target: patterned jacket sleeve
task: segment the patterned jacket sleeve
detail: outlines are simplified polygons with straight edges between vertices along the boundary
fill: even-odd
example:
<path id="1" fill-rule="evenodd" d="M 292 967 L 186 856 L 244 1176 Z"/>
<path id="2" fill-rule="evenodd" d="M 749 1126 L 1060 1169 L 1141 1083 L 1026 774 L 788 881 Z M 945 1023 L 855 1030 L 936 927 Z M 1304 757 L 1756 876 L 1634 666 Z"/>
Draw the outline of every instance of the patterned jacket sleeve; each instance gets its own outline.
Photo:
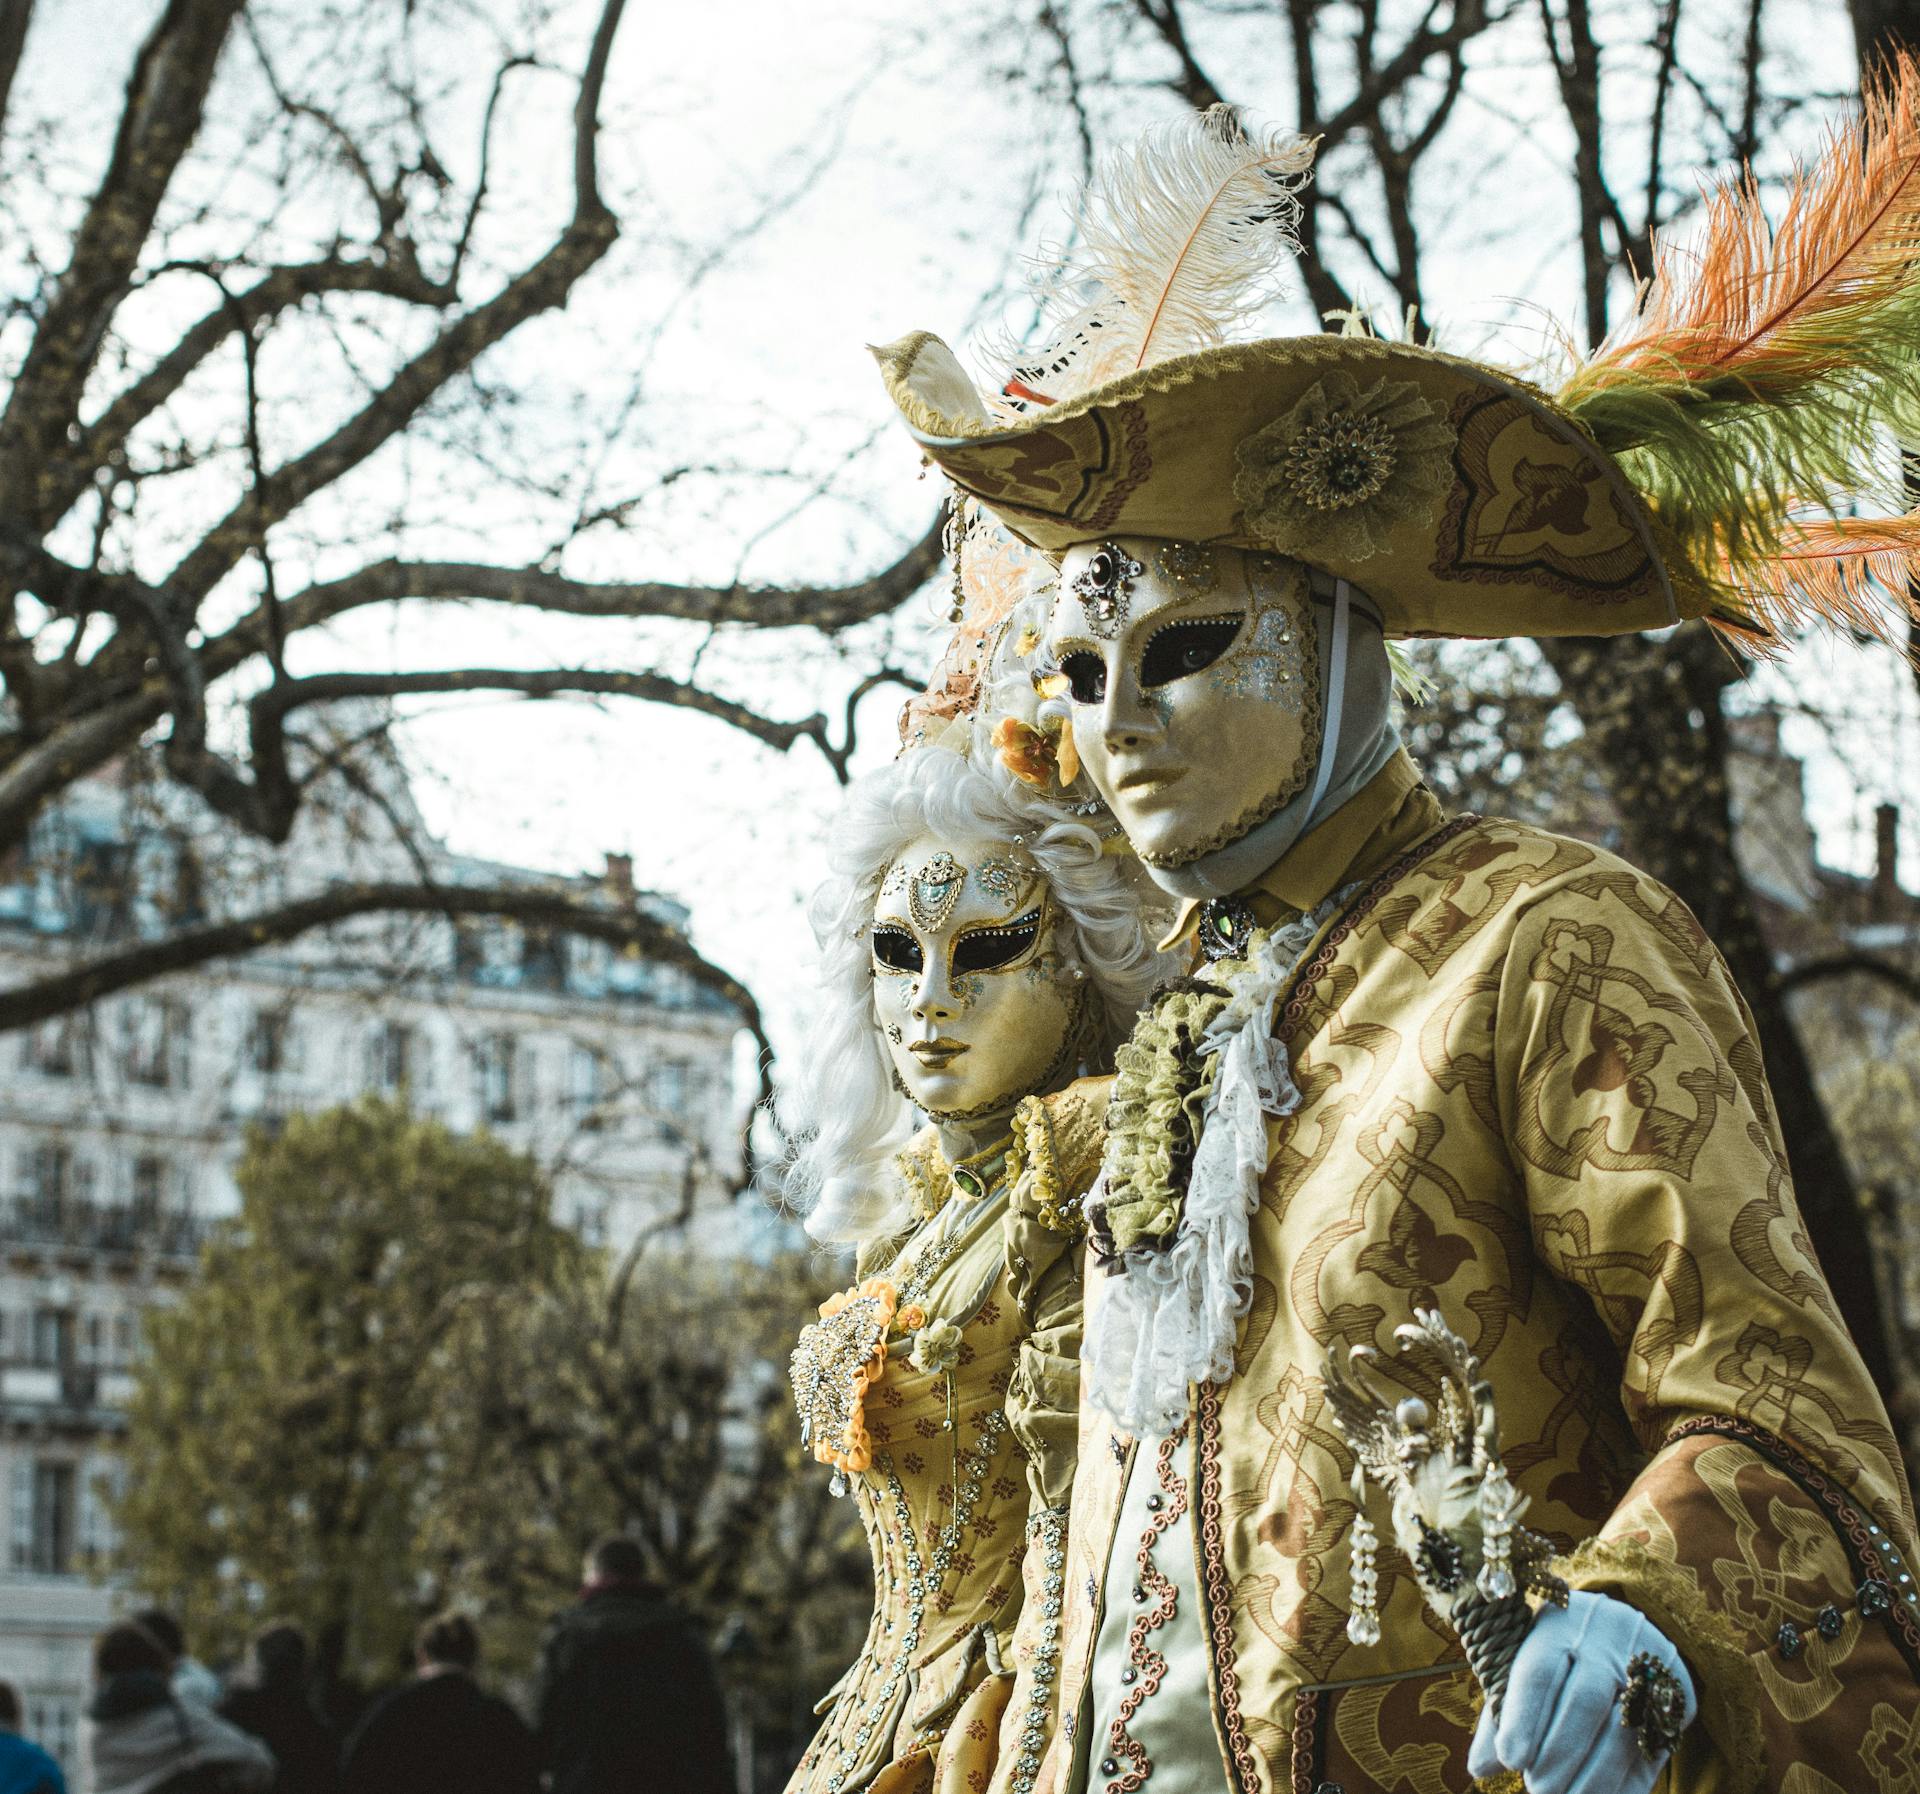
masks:
<path id="1" fill-rule="evenodd" d="M 1077 1453 L 1079 1358 L 1082 1331 L 1081 1200 L 1098 1169 L 1105 1085 L 1090 1080 L 1048 1099 L 1028 1099 L 1015 1117 L 1014 1171 L 1007 1223 L 1008 1280 L 1027 1327 L 1007 1398 L 1009 1422 L 1026 1455 L 1030 1502 L 1023 1562 L 1023 1607 L 1011 1650 L 1016 1681 L 1004 1718 L 992 1794 L 1027 1794 L 1054 1728 L 1067 1534 L 1067 1510 Z"/>
<path id="2" fill-rule="evenodd" d="M 1517 919 L 1497 993 L 1494 1089 L 1542 1265 L 1586 1294 L 1619 1353 L 1620 1400 L 1650 1460 L 1604 1527 L 1562 1566 L 1574 1586 L 1615 1594 L 1647 1614 L 1686 1654 L 1703 1708 L 1674 1768 L 1674 1787 L 1789 1789 L 1798 1794 L 1907 1787 L 1920 1764 L 1920 1633 L 1912 1597 L 1913 1513 L 1900 1454 L 1880 1398 L 1840 1319 L 1796 1205 L 1751 1019 L 1719 955 L 1678 898 L 1632 870 L 1608 861 L 1538 895 Z"/>

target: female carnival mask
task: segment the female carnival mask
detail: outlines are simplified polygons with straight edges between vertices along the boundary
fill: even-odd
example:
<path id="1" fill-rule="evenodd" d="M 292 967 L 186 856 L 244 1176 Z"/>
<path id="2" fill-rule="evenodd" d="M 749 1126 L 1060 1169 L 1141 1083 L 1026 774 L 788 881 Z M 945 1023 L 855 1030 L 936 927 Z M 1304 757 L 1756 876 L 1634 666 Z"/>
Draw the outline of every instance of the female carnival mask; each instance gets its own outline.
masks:
<path id="1" fill-rule="evenodd" d="M 874 908 L 871 937 L 875 1016 L 884 1032 L 896 1086 L 934 1120 L 968 1120 L 1007 1111 L 1024 1095 L 1047 1089 L 1072 1067 L 1080 1048 L 1085 1007 L 1084 972 L 1064 965 L 1053 944 L 1053 905 L 1046 882 L 1018 849 L 1002 843 L 921 837 L 910 843 L 883 875 Z"/>

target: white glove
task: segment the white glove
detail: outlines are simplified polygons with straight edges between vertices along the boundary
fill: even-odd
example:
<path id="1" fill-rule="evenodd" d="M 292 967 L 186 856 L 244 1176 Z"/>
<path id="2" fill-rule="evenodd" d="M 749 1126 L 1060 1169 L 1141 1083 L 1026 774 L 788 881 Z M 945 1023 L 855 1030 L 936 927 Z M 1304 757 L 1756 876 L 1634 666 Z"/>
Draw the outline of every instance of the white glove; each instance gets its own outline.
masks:
<path id="1" fill-rule="evenodd" d="M 1565 1609 L 1543 1608 L 1518 1650 L 1501 1706 L 1483 1710 L 1469 1753 L 1469 1770 L 1480 1779 L 1504 1769 L 1521 1771 L 1529 1794 L 1648 1794 L 1666 1759 L 1664 1751 L 1651 1760 L 1644 1754 L 1633 1726 L 1621 1718 L 1631 1662 L 1644 1654 L 1672 1675 L 1682 1693 L 1684 1715 L 1674 1735 L 1693 1719 L 1698 1708 L 1694 1687 L 1678 1651 L 1659 1629 L 1628 1604 L 1610 1596 L 1575 1591 Z"/>

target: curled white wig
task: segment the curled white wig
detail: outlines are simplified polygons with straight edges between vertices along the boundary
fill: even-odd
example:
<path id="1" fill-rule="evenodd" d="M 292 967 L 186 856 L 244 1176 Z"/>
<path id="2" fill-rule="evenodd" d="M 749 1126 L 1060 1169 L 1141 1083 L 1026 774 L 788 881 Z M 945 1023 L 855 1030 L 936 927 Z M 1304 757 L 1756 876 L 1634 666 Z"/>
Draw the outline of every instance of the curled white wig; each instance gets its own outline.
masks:
<path id="1" fill-rule="evenodd" d="M 1105 1070 L 1160 971 L 1153 940 L 1156 900 L 1131 859 L 1102 853 L 1102 834 L 1066 807 L 1021 784 L 1001 768 L 977 725 L 971 759 L 938 744 L 919 747 L 850 786 L 828 840 L 830 876 L 816 892 L 808 912 L 820 952 L 808 1050 L 783 1081 L 779 1105 L 782 1127 L 793 1148 L 783 1191 L 813 1237 L 827 1243 L 856 1243 L 895 1232 L 907 1217 L 891 1158 L 913 1133 L 916 1112 L 894 1086 L 872 1003 L 869 932 L 880 881 L 900 853 L 918 837 L 1018 842 L 1049 884 L 1056 904 L 1055 950 L 1087 973 L 1090 1026 L 1085 1070 Z"/>

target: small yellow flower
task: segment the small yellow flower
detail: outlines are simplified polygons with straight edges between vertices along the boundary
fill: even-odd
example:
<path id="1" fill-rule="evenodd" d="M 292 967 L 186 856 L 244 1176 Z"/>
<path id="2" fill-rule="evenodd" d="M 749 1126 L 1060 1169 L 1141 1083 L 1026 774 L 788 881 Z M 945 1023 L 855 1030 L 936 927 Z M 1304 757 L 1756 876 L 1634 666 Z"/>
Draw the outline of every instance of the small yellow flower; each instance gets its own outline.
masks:
<path id="1" fill-rule="evenodd" d="M 916 1369 L 928 1374 L 940 1374 L 951 1370 L 958 1362 L 962 1340 L 961 1329 L 948 1319 L 934 1319 L 917 1330 L 910 1361 Z"/>

